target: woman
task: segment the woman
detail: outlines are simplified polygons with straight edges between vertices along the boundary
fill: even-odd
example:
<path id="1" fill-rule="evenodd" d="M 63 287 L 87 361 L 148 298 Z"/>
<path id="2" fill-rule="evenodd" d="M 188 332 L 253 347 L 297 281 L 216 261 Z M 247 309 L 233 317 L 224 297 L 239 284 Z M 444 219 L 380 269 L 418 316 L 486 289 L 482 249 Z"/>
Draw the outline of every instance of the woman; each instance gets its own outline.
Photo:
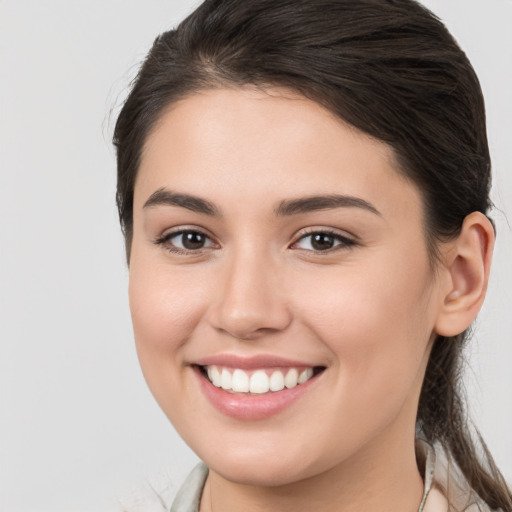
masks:
<path id="1" fill-rule="evenodd" d="M 468 60 L 439 20 L 413 0 L 252 0 L 206 0 L 185 22 L 157 38 L 118 117 L 114 138 L 118 161 L 118 204 L 130 268 L 130 302 L 139 359 L 151 392 L 183 438 L 204 462 L 192 474 L 174 501 L 173 511 L 330 510 L 428 511 L 449 510 L 512 510 L 512 496 L 483 442 L 483 457 L 471 437 L 458 387 L 460 358 L 468 331 L 482 304 L 487 286 L 494 236 L 489 210 L 490 166 L 483 101 L 478 81 Z"/>

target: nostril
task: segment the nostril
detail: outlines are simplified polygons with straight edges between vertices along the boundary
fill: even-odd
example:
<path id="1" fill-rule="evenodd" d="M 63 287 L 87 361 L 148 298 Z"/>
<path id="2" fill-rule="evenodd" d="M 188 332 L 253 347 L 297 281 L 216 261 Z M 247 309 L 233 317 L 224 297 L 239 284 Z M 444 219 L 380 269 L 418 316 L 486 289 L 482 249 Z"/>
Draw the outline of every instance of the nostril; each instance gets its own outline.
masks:
<path id="1" fill-rule="evenodd" d="M 253 315 L 225 315 L 215 321 L 215 326 L 219 331 L 227 334 L 239 340 L 246 341 L 257 340 L 261 338 L 284 330 L 290 325 L 291 317 L 288 313 L 276 314 L 262 312 L 261 314 L 255 312 Z"/>

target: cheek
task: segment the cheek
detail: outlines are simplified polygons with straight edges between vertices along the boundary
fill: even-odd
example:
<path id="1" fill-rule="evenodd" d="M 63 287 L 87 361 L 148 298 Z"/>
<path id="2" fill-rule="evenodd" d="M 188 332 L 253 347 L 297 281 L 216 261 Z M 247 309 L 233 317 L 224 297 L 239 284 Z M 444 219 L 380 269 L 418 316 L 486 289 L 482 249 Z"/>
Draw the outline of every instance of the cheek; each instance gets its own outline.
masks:
<path id="1" fill-rule="evenodd" d="M 341 268 L 329 279 L 303 282 L 302 316 L 312 331 L 329 347 L 333 355 L 333 364 L 338 366 L 338 382 L 334 385 L 338 387 L 342 396 L 350 401 L 356 394 L 367 407 L 378 406 L 381 400 L 405 398 L 422 374 L 423 365 L 427 356 L 427 348 L 434 324 L 435 314 L 431 297 L 430 272 L 426 258 L 418 258 L 413 262 L 398 258 L 396 254 L 356 269 Z M 318 282 L 324 285 L 319 289 Z"/>
<path id="2" fill-rule="evenodd" d="M 380 346 L 383 342 L 393 344 L 392 340 L 380 340 L 387 333 L 403 334 L 409 330 L 421 330 L 422 325 L 429 322 L 429 305 L 431 297 L 428 266 L 420 263 L 401 265 L 399 260 L 390 262 L 371 260 L 368 264 L 355 267 L 339 267 L 324 277 L 314 273 L 304 273 L 300 279 L 300 284 L 293 294 L 301 300 L 299 317 L 310 318 L 310 322 L 326 333 L 327 338 L 338 338 L 337 332 L 351 332 L 358 339 L 365 338 L 370 345 Z"/>
<path id="3" fill-rule="evenodd" d="M 171 390 L 179 386 L 180 373 L 184 367 L 183 347 L 191 333 L 204 315 L 206 301 L 204 288 L 193 285 L 187 275 L 187 270 L 171 272 L 165 265 L 153 262 L 149 263 L 135 257 L 131 260 L 129 292 L 130 307 L 138 356 L 145 378 L 158 401 L 158 396 L 166 390 Z"/>

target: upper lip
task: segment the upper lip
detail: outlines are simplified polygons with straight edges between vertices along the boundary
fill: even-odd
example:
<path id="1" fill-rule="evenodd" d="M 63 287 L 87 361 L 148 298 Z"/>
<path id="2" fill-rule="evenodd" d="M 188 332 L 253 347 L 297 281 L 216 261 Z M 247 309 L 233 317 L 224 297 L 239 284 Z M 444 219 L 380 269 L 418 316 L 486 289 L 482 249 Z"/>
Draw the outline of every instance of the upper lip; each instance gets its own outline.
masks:
<path id="1" fill-rule="evenodd" d="M 247 357 L 243 357 L 232 354 L 218 354 L 194 360 L 194 364 L 200 366 L 219 366 L 249 370 L 277 367 L 312 368 L 321 365 L 312 364 L 307 362 L 285 358 L 280 356 L 263 354 Z"/>

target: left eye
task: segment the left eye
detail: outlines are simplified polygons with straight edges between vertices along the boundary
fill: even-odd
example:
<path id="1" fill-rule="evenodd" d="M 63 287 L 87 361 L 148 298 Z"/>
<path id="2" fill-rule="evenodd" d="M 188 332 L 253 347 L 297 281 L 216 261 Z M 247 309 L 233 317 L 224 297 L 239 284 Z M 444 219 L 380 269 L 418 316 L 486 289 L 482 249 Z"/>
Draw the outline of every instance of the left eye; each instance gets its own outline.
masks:
<path id="1" fill-rule="evenodd" d="M 355 244 L 354 241 L 335 233 L 323 232 L 314 232 L 301 237 L 294 245 L 294 247 L 306 250 L 318 252 L 323 252 L 328 251 L 339 246 L 343 246 L 347 247 Z"/>

